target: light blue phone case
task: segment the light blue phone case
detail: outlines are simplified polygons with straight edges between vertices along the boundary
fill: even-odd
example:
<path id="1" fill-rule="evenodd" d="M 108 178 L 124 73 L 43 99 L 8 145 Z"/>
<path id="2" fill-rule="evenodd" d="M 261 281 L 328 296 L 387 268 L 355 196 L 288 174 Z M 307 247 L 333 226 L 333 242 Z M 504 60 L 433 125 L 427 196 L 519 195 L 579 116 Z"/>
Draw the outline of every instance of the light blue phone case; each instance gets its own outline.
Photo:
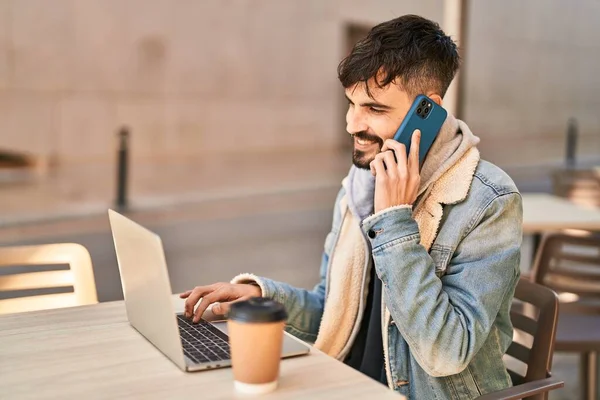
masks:
<path id="1" fill-rule="evenodd" d="M 407 150 L 407 156 L 410 150 L 411 140 L 413 132 L 418 128 L 421 132 L 421 139 L 419 149 L 419 161 L 422 166 L 423 161 L 447 117 L 447 111 L 443 108 L 424 95 L 418 95 L 415 100 L 395 135 L 394 140 L 404 144 Z M 425 108 L 429 108 L 428 112 L 424 114 Z"/>

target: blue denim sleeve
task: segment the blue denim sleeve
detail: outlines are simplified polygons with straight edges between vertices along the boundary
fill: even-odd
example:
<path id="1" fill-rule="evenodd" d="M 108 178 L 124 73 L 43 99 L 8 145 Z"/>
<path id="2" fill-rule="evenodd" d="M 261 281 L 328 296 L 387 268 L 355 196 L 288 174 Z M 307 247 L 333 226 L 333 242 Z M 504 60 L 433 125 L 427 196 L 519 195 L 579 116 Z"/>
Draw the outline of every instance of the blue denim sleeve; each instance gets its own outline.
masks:
<path id="1" fill-rule="evenodd" d="M 339 202 L 344 193 L 342 189 L 338 194 L 334 209 L 332 229 L 326 238 L 320 268 L 320 280 L 312 290 L 297 288 L 289 284 L 250 274 L 241 274 L 233 279 L 231 283 L 254 283 L 260 286 L 263 297 L 271 298 L 280 302 L 285 306 L 288 316 L 286 331 L 302 340 L 314 343 L 316 340 L 324 308 L 326 293 L 326 286 L 329 258 L 337 237 L 340 220 Z"/>
<path id="2" fill-rule="evenodd" d="M 328 256 L 325 252 L 322 259 L 320 281 L 312 290 L 308 290 L 295 287 L 286 283 L 277 281 L 262 277 L 253 277 L 253 279 L 243 280 L 239 280 L 235 283 L 248 283 L 253 281 L 259 285 L 262 289 L 263 297 L 268 297 L 280 302 L 284 305 L 288 313 L 288 318 L 285 329 L 289 333 L 297 337 L 302 340 L 313 343 L 316 341 L 318 331 L 324 307 L 325 293 L 326 270 L 328 260 Z"/>
<path id="3" fill-rule="evenodd" d="M 397 328 L 410 347 L 411 353 L 423 369 L 431 376 L 446 376 L 458 373 L 465 369 L 486 340 L 505 297 L 513 291 L 519 276 L 520 249 L 522 237 L 522 216 L 521 197 L 517 192 L 497 196 L 473 218 L 473 226 L 459 244 L 446 270 L 446 274 L 440 278 L 436 274 L 433 260 L 427 251 L 420 243 L 419 229 L 410 208 L 398 208 L 378 213 L 364 221 L 363 226 L 365 233 L 371 232 L 371 242 L 376 271 L 383 283 L 385 301 Z"/>

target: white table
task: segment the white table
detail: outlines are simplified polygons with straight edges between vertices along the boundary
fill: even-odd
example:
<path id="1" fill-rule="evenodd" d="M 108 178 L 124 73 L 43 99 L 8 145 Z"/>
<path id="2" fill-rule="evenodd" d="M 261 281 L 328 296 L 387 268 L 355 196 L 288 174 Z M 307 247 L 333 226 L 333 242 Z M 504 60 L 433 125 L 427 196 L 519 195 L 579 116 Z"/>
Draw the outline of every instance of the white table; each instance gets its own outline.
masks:
<path id="1" fill-rule="evenodd" d="M 527 234 L 531 234 L 568 229 L 572 229 L 593 230 L 600 231 L 600 209 L 592 207 L 586 207 L 575 204 L 565 199 L 552 195 L 539 193 L 522 193 L 523 203 L 523 231 Z"/>
<path id="2" fill-rule="evenodd" d="M 587 207 L 575 204 L 561 197 L 543 193 L 523 193 L 522 197 L 523 201 L 523 232 L 525 236 L 522 249 L 521 270 L 524 274 L 529 274 L 543 233 L 554 232 L 569 229 L 600 231 L 600 209 L 593 207 Z"/>
<path id="3" fill-rule="evenodd" d="M 87 306 L 0 316 L 0 399 L 97 399 L 131 398 L 136 399 L 212 399 L 249 398 L 234 392 L 231 368 L 191 373 L 184 373 L 132 328 L 127 320 L 123 301 Z M 404 399 L 386 387 L 315 349 L 309 355 L 282 361 L 279 389 L 265 397 L 271 399 L 372 399 Z M 178 302 L 175 308 L 179 309 L 182 303 Z"/>

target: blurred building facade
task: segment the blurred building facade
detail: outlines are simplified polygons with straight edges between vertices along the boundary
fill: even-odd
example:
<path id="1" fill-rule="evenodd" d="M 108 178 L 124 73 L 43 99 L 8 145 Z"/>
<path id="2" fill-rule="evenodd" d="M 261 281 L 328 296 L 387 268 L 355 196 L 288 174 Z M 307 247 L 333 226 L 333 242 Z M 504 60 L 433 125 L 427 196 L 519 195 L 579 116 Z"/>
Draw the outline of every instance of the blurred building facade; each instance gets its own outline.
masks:
<path id="1" fill-rule="evenodd" d="M 340 148 L 348 143 L 343 120 L 345 103 L 336 75 L 336 66 L 358 34 L 379 22 L 410 12 L 442 22 L 444 0 L 383 0 L 372 2 L 353 0 L 253 1 L 81 0 L 0 0 L 0 148 L 23 152 L 61 163 L 113 160 L 118 128 L 126 124 L 133 132 L 132 156 L 136 160 L 200 157 L 206 154 Z M 600 3 L 594 0 L 579 0 L 576 6 L 561 0 L 508 1 L 480 0 L 467 2 L 467 29 L 463 44 L 465 57 L 460 115 L 482 139 L 483 156 L 516 173 L 530 173 L 533 180 L 562 163 L 568 117 L 576 117 L 580 132 L 578 155 L 582 161 L 597 162 L 600 158 L 600 116 L 596 87 L 600 87 L 598 25 L 594 23 L 600 15 Z"/>

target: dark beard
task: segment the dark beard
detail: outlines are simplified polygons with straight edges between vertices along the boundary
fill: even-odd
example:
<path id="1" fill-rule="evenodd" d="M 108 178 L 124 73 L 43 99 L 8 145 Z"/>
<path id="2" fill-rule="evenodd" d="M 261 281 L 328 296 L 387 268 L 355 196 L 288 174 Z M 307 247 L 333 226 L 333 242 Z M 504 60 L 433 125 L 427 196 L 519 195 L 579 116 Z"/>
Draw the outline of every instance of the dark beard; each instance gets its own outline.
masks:
<path id="1" fill-rule="evenodd" d="M 353 163 L 357 168 L 364 169 L 370 169 L 370 164 L 375 158 L 367 158 L 367 153 L 363 151 L 354 149 L 353 152 Z M 368 134 L 367 132 L 362 131 L 352 135 L 353 139 L 356 138 L 367 140 L 375 142 L 379 145 L 380 150 L 383 146 L 383 140 L 379 137 L 375 135 Z"/>
<path id="2" fill-rule="evenodd" d="M 357 168 L 364 169 L 370 169 L 370 163 L 374 160 L 370 159 L 367 159 L 366 156 L 365 152 L 357 150 L 353 150 L 353 163 Z"/>

